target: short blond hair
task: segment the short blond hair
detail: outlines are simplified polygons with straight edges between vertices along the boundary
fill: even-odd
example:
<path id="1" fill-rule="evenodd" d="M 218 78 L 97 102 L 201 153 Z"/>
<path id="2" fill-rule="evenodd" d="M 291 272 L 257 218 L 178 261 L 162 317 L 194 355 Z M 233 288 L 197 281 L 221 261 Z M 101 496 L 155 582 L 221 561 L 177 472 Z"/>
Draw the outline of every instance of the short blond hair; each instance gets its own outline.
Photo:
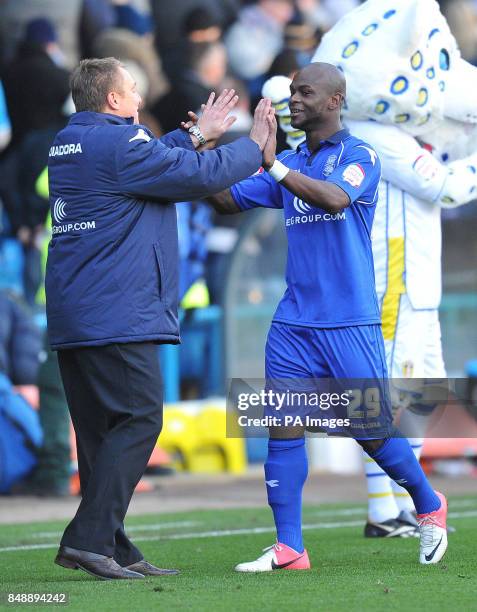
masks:
<path id="1" fill-rule="evenodd" d="M 119 60 L 113 57 L 99 59 L 97 58 L 86 59 L 82 60 L 72 74 L 70 81 L 73 101 L 77 112 L 85 111 L 102 112 L 106 104 L 108 93 L 114 89 L 121 89 L 119 72 L 119 68 L 124 67 Z"/>

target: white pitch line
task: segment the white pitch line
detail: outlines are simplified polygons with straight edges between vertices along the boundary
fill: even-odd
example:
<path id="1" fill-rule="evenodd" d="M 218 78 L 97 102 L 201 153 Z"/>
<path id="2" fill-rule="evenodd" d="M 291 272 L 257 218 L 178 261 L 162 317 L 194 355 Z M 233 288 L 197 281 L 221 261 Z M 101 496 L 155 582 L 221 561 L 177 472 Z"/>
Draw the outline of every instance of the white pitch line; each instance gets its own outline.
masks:
<path id="1" fill-rule="evenodd" d="M 270 533 L 275 531 L 275 527 L 258 527 L 256 528 L 247 528 L 231 530 L 219 530 L 200 532 L 194 532 L 148 537 L 142 537 L 134 538 L 134 542 L 149 542 L 171 540 L 217 537 L 252 534 Z M 306 524 L 301 528 L 305 530 L 312 529 L 323 529 L 352 527 L 362 525 L 362 521 L 350 521 L 348 522 L 324 523 L 313 525 Z M 0 548 L 0 553 L 21 550 L 31 550 L 57 548 L 59 544 L 40 544 L 36 545 L 23 545 Z"/>
<path id="2" fill-rule="evenodd" d="M 183 521 L 181 522 L 173 522 L 156 524 L 134 525 L 126 528 L 126 533 L 130 533 L 148 531 L 155 531 L 163 529 L 182 527 L 190 527 L 200 525 L 201 523 L 197 521 Z M 34 538 L 40 538 L 61 537 L 64 533 L 61 531 L 57 532 L 49 531 L 47 532 L 38 532 L 31 535 Z"/>
<path id="3" fill-rule="evenodd" d="M 176 534 L 148 537 L 139 537 L 134 539 L 135 542 L 150 542 L 157 541 L 220 537 L 268 533 L 276 532 L 274 527 L 259 527 L 230 530 L 218 530 L 203 532 Z M 334 529 L 355 527 L 362 526 L 362 520 L 358 521 L 332 522 L 328 523 L 308 524 L 303 525 L 303 530 L 320 529 Z M 12 546 L 0 548 L 0 553 L 9 552 L 31 550 L 50 549 L 57 548 L 58 544 L 38 544 L 34 545 L 26 545 Z M 449 513 L 449 518 L 454 519 L 470 517 L 477 517 L 477 509 L 472 511 L 456 512 Z"/>
<path id="4" fill-rule="evenodd" d="M 184 521 L 180 522 L 173 522 L 130 526 L 126 528 L 126 532 L 129 533 L 148 531 L 178 527 L 187 527 L 196 526 L 201 523 L 197 521 Z M 366 515 L 366 505 L 349 508 L 330 510 L 323 509 L 306 513 L 309 517 L 343 516 Z M 31 535 L 32 538 L 58 538 L 62 536 L 62 531 L 55 532 L 51 531 L 38 532 Z M 475 507 L 475 500 L 457 500 L 452 503 L 452 508 Z"/>

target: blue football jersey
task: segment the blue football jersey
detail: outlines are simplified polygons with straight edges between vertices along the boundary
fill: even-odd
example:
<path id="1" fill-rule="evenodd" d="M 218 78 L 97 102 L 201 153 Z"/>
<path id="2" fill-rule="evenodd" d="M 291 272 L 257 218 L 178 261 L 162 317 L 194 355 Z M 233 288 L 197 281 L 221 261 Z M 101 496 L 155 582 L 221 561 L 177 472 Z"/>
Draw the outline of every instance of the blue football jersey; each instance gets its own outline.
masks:
<path id="1" fill-rule="evenodd" d="M 287 288 L 274 316 L 274 321 L 303 326 L 327 328 L 381 323 L 375 289 L 374 269 L 371 245 L 371 231 L 381 171 L 379 158 L 370 146 L 343 129 L 321 143 L 318 151 L 310 152 L 304 142 L 296 151 L 283 151 L 277 158 L 287 166 L 312 178 L 334 183 L 346 192 L 350 199 L 350 206 L 337 213 L 332 214 L 297 197 L 265 172 L 256 174 L 233 186 L 230 191 L 236 203 L 243 210 L 259 207 L 283 208 L 288 244 L 286 279 Z"/>

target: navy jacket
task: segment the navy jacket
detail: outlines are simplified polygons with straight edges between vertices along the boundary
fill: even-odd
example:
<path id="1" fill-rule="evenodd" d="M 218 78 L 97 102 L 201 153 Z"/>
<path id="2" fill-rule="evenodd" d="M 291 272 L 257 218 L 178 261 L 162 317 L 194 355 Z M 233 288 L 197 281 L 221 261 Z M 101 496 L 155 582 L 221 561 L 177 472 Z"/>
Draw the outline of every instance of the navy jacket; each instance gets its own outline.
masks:
<path id="1" fill-rule="evenodd" d="M 188 134 L 179 129 L 157 140 L 146 127 L 132 124 L 132 120 L 101 113 L 81 112 L 72 116 L 67 127 L 58 133 L 49 153 L 50 204 L 52 216 L 52 239 L 49 246 L 46 281 L 48 331 L 51 347 L 57 349 L 125 342 L 153 341 L 175 343 L 180 341 L 177 313 L 178 295 L 178 255 L 176 210 L 171 201 L 194 200 L 218 192 L 254 173 L 261 165 L 261 153 L 257 144 L 247 137 L 212 151 L 196 154 Z"/>

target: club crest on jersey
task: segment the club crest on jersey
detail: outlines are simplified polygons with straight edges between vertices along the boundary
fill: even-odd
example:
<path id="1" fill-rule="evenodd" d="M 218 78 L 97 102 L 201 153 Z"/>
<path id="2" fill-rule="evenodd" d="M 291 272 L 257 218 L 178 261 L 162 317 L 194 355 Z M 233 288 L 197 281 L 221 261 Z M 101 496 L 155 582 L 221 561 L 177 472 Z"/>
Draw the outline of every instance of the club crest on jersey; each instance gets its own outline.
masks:
<path id="1" fill-rule="evenodd" d="M 326 177 L 327 176 L 331 175 L 335 167 L 337 156 L 333 154 L 327 158 L 323 169 L 323 173 Z"/>
<path id="2" fill-rule="evenodd" d="M 351 164 L 344 170 L 342 176 L 344 181 L 348 182 L 352 187 L 359 187 L 362 183 L 365 177 L 365 172 L 360 164 Z"/>

